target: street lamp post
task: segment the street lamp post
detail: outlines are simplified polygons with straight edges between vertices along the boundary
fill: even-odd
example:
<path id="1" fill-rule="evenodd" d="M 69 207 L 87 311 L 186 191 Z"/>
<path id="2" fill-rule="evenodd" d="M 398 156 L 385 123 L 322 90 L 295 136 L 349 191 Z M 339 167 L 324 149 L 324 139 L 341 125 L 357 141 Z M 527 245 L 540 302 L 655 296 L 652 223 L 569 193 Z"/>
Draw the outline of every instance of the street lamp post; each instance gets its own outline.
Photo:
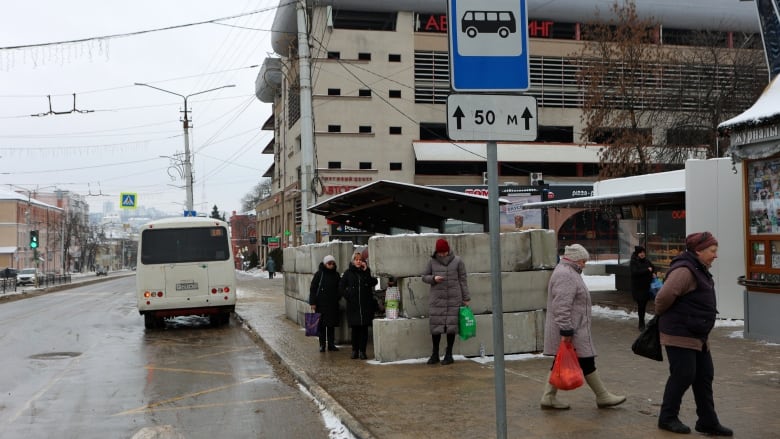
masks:
<path id="1" fill-rule="evenodd" d="M 188 216 L 193 210 L 193 192 L 192 169 L 190 151 L 189 138 L 188 99 L 190 97 L 225 88 L 235 87 L 234 84 L 222 86 L 185 95 L 177 93 L 164 89 L 144 83 L 135 83 L 135 85 L 148 87 L 181 97 L 184 101 L 184 116 L 183 121 L 185 154 L 184 161 L 184 167 L 186 191 L 186 207 Z"/>

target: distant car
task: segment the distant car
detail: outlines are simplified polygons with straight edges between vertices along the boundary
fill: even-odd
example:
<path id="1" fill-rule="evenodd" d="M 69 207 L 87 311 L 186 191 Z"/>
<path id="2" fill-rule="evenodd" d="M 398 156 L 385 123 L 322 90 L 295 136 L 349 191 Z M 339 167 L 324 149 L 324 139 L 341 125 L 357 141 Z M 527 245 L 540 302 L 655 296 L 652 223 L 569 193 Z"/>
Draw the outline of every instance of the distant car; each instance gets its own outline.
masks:
<path id="1" fill-rule="evenodd" d="M 17 270 L 9 267 L 2 270 L 0 270 L 0 278 L 15 278 L 17 275 Z"/>
<path id="2" fill-rule="evenodd" d="M 104 267 L 98 267 L 96 270 L 96 276 L 98 276 L 102 275 L 107 276 L 108 272 L 108 269 Z"/>
<path id="3" fill-rule="evenodd" d="M 37 269 L 33 268 L 24 268 L 17 273 L 16 280 L 17 285 L 35 285 L 37 277 L 40 274 Z"/>

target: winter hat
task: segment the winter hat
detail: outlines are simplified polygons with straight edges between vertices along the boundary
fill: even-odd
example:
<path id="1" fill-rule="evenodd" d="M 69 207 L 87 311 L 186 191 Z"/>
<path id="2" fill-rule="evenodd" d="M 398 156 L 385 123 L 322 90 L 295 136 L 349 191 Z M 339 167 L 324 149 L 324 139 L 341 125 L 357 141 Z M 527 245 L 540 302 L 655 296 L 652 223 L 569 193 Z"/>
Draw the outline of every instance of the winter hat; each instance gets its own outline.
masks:
<path id="1" fill-rule="evenodd" d="M 450 248 L 448 243 L 445 239 L 441 238 L 436 241 L 435 248 L 435 252 L 438 253 L 446 253 L 450 251 Z"/>
<path id="2" fill-rule="evenodd" d="M 641 253 L 646 251 L 645 247 L 638 245 L 634 247 L 636 248 L 635 249 L 634 252 L 637 254 Z"/>
<path id="3" fill-rule="evenodd" d="M 330 262 L 336 262 L 334 256 L 330 255 L 328 255 L 323 258 L 323 264 L 327 264 Z"/>
<path id="4" fill-rule="evenodd" d="M 690 251 L 701 251 L 713 245 L 718 245 L 718 242 L 714 236 L 710 232 L 707 231 L 703 232 L 689 234 L 686 238 L 686 248 Z"/>
<path id="5" fill-rule="evenodd" d="M 589 260 L 589 254 L 587 250 L 583 246 L 579 244 L 573 244 L 565 247 L 564 257 L 572 261 Z"/>

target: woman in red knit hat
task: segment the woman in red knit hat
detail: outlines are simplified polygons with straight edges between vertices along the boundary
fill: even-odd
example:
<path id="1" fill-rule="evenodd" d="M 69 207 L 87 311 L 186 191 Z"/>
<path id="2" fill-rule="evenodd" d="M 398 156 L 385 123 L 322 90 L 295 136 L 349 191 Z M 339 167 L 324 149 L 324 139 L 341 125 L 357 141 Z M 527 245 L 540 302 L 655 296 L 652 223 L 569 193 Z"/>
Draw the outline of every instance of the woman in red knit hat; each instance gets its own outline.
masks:
<path id="1" fill-rule="evenodd" d="M 713 276 L 708 270 L 717 257 L 718 241 L 709 231 L 689 234 L 686 238 L 686 249 L 673 259 L 664 284 L 655 299 L 655 311 L 659 319 L 660 342 L 666 349 L 670 374 L 666 384 L 658 421 L 658 428 L 681 434 L 690 434 L 690 428 L 678 419 L 682 398 L 688 388 L 692 388 L 696 405 L 697 420 L 695 431 L 713 436 L 733 436 L 733 431 L 721 424 L 715 410 L 713 393 L 714 365 L 707 338 L 715 323 L 717 308 Z"/>
<path id="2" fill-rule="evenodd" d="M 470 301 L 465 265 L 461 258 L 451 252 L 448 242 L 444 239 L 437 239 L 435 246 L 435 251 L 428 263 L 422 277 L 422 281 L 431 285 L 429 297 L 429 313 L 430 329 L 432 336 L 432 354 L 427 364 L 436 364 L 440 362 L 439 355 L 439 347 L 442 334 L 446 334 L 447 344 L 445 355 L 441 361 L 441 365 L 448 365 L 453 363 L 452 351 L 456 334 L 458 333 L 458 317 L 460 305 L 468 305 Z"/>

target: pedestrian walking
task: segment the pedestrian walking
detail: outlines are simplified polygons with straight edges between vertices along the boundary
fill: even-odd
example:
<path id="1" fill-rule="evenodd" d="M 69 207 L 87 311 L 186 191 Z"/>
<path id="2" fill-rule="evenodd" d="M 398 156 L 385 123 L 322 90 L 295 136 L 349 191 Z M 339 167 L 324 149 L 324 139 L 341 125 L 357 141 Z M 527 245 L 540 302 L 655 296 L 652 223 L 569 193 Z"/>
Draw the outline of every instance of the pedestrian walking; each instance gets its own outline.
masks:
<path id="1" fill-rule="evenodd" d="M 660 340 L 667 353 L 670 374 L 666 384 L 658 422 L 660 429 L 682 434 L 689 434 L 691 429 L 680 421 L 679 414 L 682 398 L 689 387 L 693 390 L 697 414 L 696 431 L 713 436 L 733 436 L 732 430 L 721 425 L 715 410 L 712 383 L 714 379 L 714 366 L 708 341 L 708 337 L 714 325 L 717 313 L 714 281 L 709 269 L 717 257 L 718 241 L 709 231 L 689 234 L 686 238 L 686 249 L 673 259 L 666 275 L 664 284 L 655 299 L 655 311 L 659 319 Z"/>
<path id="2" fill-rule="evenodd" d="M 596 396 L 596 403 L 599 408 L 612 407 L 624 402 L 626 397 L 612 394 L 607 391 L 596 369 L 595 363 L 596 351 L 592 340 L 591 321 L 591 309 L 592 305 L 590 293 L 582 277 L 582 271 L 589 257 L 587 250 L 581 244 L 574 244 L 565 247 L 564 255 L 554 269 L 548 284 L 548 293 L 544 340 L 544 354 L 555 356 L 561 342 L 567 341 L 572 343 L 576 351 L 579 365 L 583 372 L 585 380 Z M 569 405 L 556 399 L 558 389 L 549 383 L 550 374 L 548 374 L 540 404 L 542 409 L 570 409 Z"/>
<path id="3" fill-rule="evenodd" d="M 378 281 L 372 274 L 363 258 L 361 252 L 355 252 L 349 266 L 342 276 L 339 285 L 339 289 L 347 304 L 347 319 L 351 329 L 352 359 L 367 359 L 366 353 L 368 337 L 368 328 L 371 326 L 375 311 L 375 301 L 373 293 L 374 288 Z"/>
<path id="4" fill-rule="evenodd" d="M 276 268 L 274 259 L 271 257 L 269 257 L 266 264 L 266 270 L 268 271 L 269 275 L 269 279 L 273 279 L 275 274 Z"/>
<path id="5" fill-rule="evenodd" d="M 630 261 L 631 283 L 632 297 L 637 304 L 638 316 L 639 320 L 638 324 L 638 328 L 641 332 L 645 327 L 645 318 L 647 302 L 653 298 L 650 292 L 650 286 L 653 279 L 656 275 L 655 268 L 651 262 L 646 256 L 645 248 L 641 246 L 635 246 L 635 249 L 631 256 Z"/>
<path id="6" fill-rule="evenodd" d="M 340 276 L 334 256 L 328 254 L 319 265 L 318 271 L 314 276 L 310 285 L 309 303 L 313 312 L 320 313 L 318 332 L 320 352 L 325 352 L 327 346 L 327 351 L 338 351 L 335 341 L 335 329 L 340 324 L 339 305 L 340 295 L 339 290 Z"/>
<path id="7" fill-rule="evenodd" d="M 440 362 L 439 349 L 442 334 L 446 334 L 447 345 L 444 358 L 440 360 L 443 366 L 454 363 L 452 353 L 455 337 L 458 333 L 459 311 L 461 305 L 467 306 L 470 302 L 470 293 L 468 288 L 466 268 L 463 260 L 452 252 L 448 243 L 445 239 L 437 239 L 435 246 L 435 251 L 431 256 L 422 275 L 422 281 L 431 285 L 429 296 L 429 319 L 432 342 L 432 354 L 426 364 L 436 364 Z"/>

